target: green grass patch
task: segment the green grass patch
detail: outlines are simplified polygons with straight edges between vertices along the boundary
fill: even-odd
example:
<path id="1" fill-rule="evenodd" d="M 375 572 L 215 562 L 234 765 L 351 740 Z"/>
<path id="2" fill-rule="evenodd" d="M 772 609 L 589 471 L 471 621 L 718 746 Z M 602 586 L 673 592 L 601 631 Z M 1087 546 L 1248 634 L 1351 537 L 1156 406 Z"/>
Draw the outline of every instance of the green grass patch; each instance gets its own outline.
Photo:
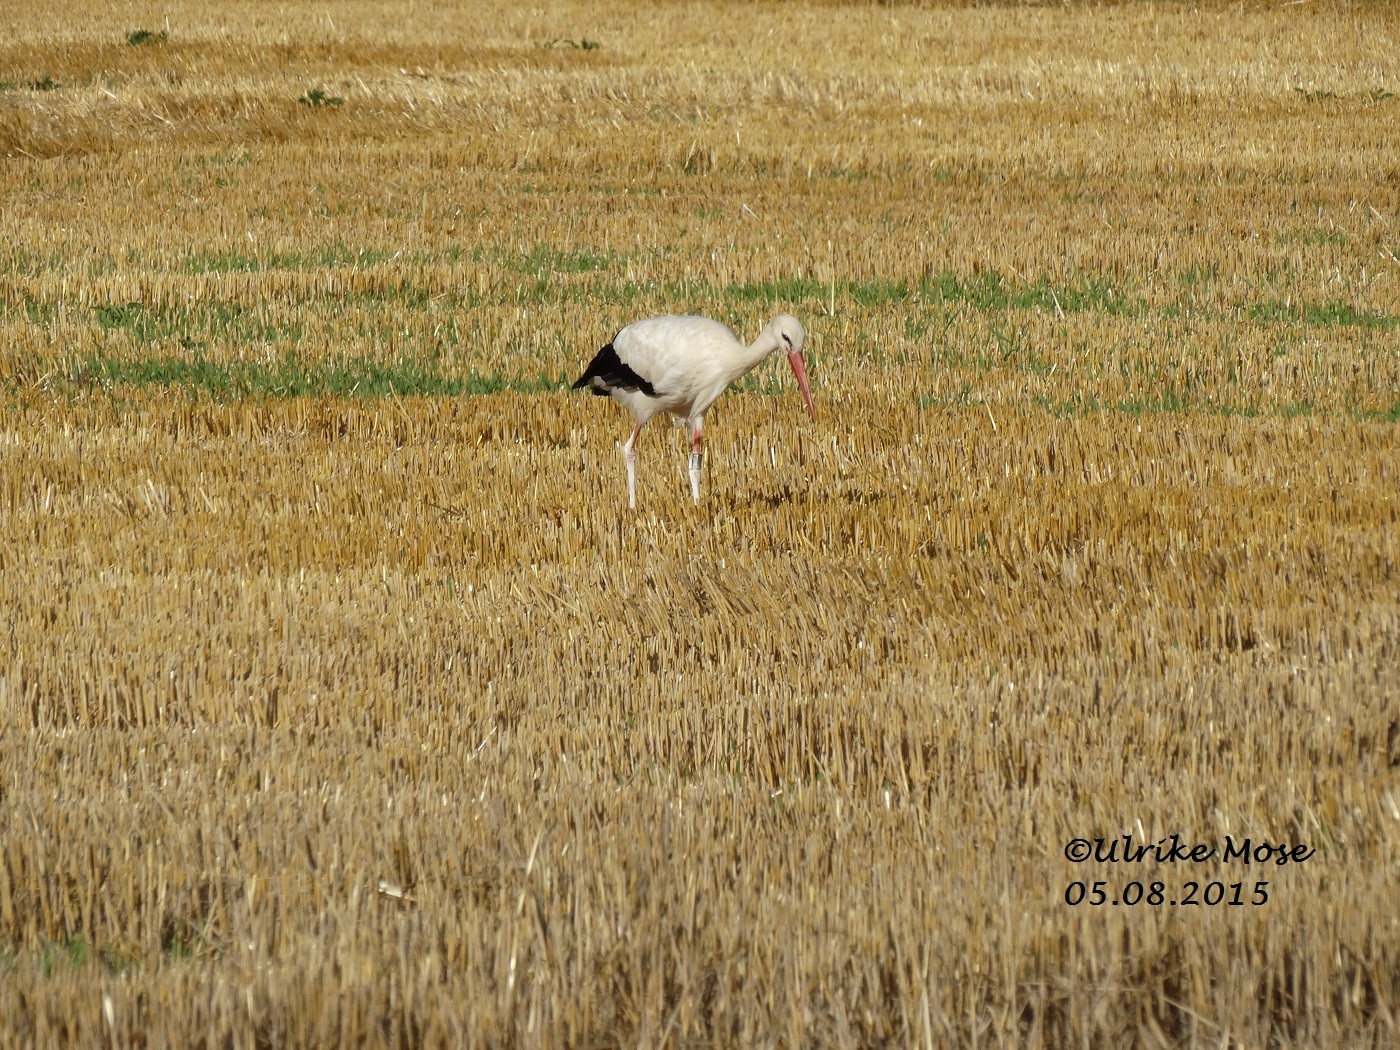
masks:
<path id="1" fill-rule="evenodd" d="M 1312 406 L 1303 406 L 1301 412 L 1298 405 L 1265 408 L 1258 405 L 1229 403 L 1193 399 L 1170 386 L 1155 396 L 1123 399 L 1105 402 L 1092 395 L 1076 394 L 1069 398 L 1059 400 L 1043 397 L 1033 399 L 1036 406 L 1060 418 L 1080 417 L 1108 412 L 1135 418 L 1154 415 L 1199 414 L 1203 415 L 1252 417 L 1277 414 L 1289 417 L 1312 413 Z"/>
<path id="2" fill-rule="evenodd" d="M 212 252 L 190 252 L 180 263 L 180 271 L 191 274 L 245 272 L 258 272 L 280 270 L 310 271 L 342 268 L 365 270 L 388 263 L 397 258 L 399 253 L 380 248 L 352 248 L 342 243 L 332 243 L 308 252 L 273 252 L 265 254 L 247 254 L 236 251 Z"/>
<path id="3" fill-rule="evenodd" d="M 51 976 L 56 969 L 66 963 L 70 968 L 81 968 L 88 960 L 88 947 L 83 937 L 77 936 L 65 944 L 45 943 L 40 951 L 40 964 L 46 977 Z"/>
<path id="4" fill-rule="evenodd" d="M 1218 278 L 1219 270 L 1218 263 L 1187 268 L 1178 273 L 1178 283 L 1183 290 L 1191 291 L 1202 290 L 1208 287 Z"/>
<path id="5" fill-rule="evenodd" d="M 945 272 L 915 280 L 882 278 L 828 282 L 812 275 L 722 286 L 690 279 L 668 282 L 607 279 L 626 269 L 628 254 L 589 248 L 566 250 L 540 243 L 523 253 L 455 244 L 437 254 L 333 243 L 300 250 L 255 252 L 232 249 L 187 251 L 169 265 L 173 272 L 192 275 L 283 271 L 384 270 L 385 287 L 355 296 L 415 306 L 429 298 L 409 279 L 413 268 L 436 263 L 485 262 L 534 280 L 519 284 L 506 277 L 481 299 L 498 302 L 607 302 L 624 305 L 654 300 L 718 315 L 749 305 L 806 310 L 853 305 L 863 310 L 968 308 L 984 312 L 1036 310 L 1064 313 L 1093 312 L 1136 315 L 1146 311 L 1146 304 L 1098 278 L 1081 277 L 1058 284 L 1013 282 L 994 272 L 966 276 Z M 258 309 L 233 305 L 154 308 L 134 303 L 99 306 L 96 319 L 103 330 L 124 329 L 141 339 L 169 335 L 205 316 L 201 324 L 215 330 L 253 323 Z M 29 276 L 62 271 L 66 263 L 54 253 L 35 253 L 16 247 L 0 257 L 0 273 Z M 134 267 L 141 260 L 106 257 L 88 262 L 90 276 Z M 563 275 L 596 275 L 594 280 L 555 281 Z M 1260 306 L 1258 316 L 1269 319 L 1276 307 Z M 303 301 L 324 297 L 314 292 Z"/>
<path id="6" fill-rule="evenodd" d="M 1234 416 L 1247 418 L 1274 417 L 1290 419 L 1328 415 L 1312 403 L 1296 401 L 1272 405 L 1226 402 L 1194 398 L 1168 386 L 1160 395 L 1149 397 L 1124 399 L 1105 402 L 1092 395 L 1078 394 L 1068 398 L 1057 400 L 1041 396 L 1034 398 L 1034 404 L 1044 411 L 1061 418 L 1081 417 L 1101 413 L 1115 413 L 1135 418 L 1154 415 L 1183 415 Z M 915 400 L 920 408 L 963 408 L 978 401 L 968 396 L 969 388 L 965 387 L 960 396 L 939 399 L 926 395 L 920 396 Z M 1387 411 L 1351 410 L 1350 415 L 1359 420 L 1400 423 L 1400 400 Z"/>
<path id="7" fill-rule="evenodd" d="M 145 46 L 166 43 L 169 35 L 164 30 L 156 32 L 145 29 L 138 29 L 128 34 L 126 39 L 129 46 Z"/>
<path id="8" fill-rule="evenodd" d="M 1125 399 L 1114 403 L 1113 410 L 1131 417 L 1161 414 L 1179 414 L 1192 411 L 1204 411 L 1211 414 L 1219 414 L 1219 406 L 1202 402 L 1191 402 L 1174 389 L 1169 388 L 1155 396 L 1137 399 Z M 1237 412 L 1228 411 L 1224 414 L 1254 414 L 1248 411 Z"/>
<path id="9" fill-rule="evenodd" d="M 494 263 L 514 272 L 536 277 L 541 295 L 548 298 L 548 278 L 555 275 L 593 273 L 619 269 L 627 263 L 628 255 L 610 250 L 596 251 L 591 249 L 563 250 L 544 244 L 537 244 L 524 253 L 477 247 L 450 246 L 441 254 L 442 261 L 449 263 L 461 261 Z M 417 261 L 432 262 L 429 258 L 424 257 Z"/>
<path id="10" fill-rule="evenodd" d="M 723 298 L 732 302 L 772 304 L 789 302 L 794 303 L 815 301 L 822 302 L 827 300 L 831 286 L 815 278 L 784 278 L 767 282 L 725 285 L 722 291 Z M 847 294 L 850 282 L 837 282 L 836 288 L 840 294 Z"/>
<path id="11" fill-rule="evenodd" d="M 1110 410 L 1132 417 L 1155 415 L 1198 414 L 1217 416 L 1236 416 L 1252 418 L 1269 413 L 1254 404 L 1198 400 L 1187 397 L 1170 388 L 1156 396 L 1137 399 L 1127 399 L 1114 402 Z"/>
<path id="12" fill-rule="evenodd" d="M 8 321 L 20 317 L 29 324 L 40 326 L 47 326 L 53 324 L 58 313 L 58 305 L 53 301 L 26 296 L 22 299 L 7 303 L 0 299 L 0 317 Z"/>
<path id="13" fill-rule="evenodd" d="M 1359 310 L 1350 304 L 1339 300 L 1330 300 L 1321 304 L 1290 304 L 1272 300 L 1255 304 L 1249 307 L 1248 314 L 1251 319 L 1262 324 L 1288 323 L 1322 327 L 1349 326 L 1385 331 L 1400 326 L 1400 317 L 1392 314 Z"/>
<path id="14" fill-rule="evenodd" d="M 1046 377 L 1053 370 L 1049 362 L 1035 353 L 1029 346 L 1024 332 L 993 330 L 992 335 L 997 347 L 995 355 L 984 355 L 978 364 L 983 368 L 1002 367 L 1012 367 L 1027 374 Z"/>
<path id="15" fill-rule="evenodd" d="M 320 88 L 315 88 L 308 91 L 296 100 L 299 104 L 312 108 L 334 108 L 343 105 L 344 101 L 342 97 L 330 95 Z"/>
<path id="16" fill-rule="evenodd" d="M 514 270 L 540 278 L 555 274 L 586 273 L 603 271 L 616 268 L 625 263 L 625 257 L 612 251 L 596 252 L 586 249 L 575 251 L 558 250 L 547 245 L 537 245 L 524 256 L 509 257 L 503 260 Z"/>
<path id="17" fill-rule="evenodd" d="M 815 277 L 791 278 L 752 284 L 731 285 L 722 290 L 725 298 L 732 301 L 766 303 L 828 302 L 832 298 L 852 301 L 864 308 L 875 309 L 899 305 L 915 305 L 927 307 L 964 305 L 982 311 L 996 311 L 1040 309 L 1065 313 L 1094 311 L 1118 315 L 1142 313 L 1146 306 L 1140 300 L 1126 296 L 1104 279 L 1082 276 L 1056 286 L 1043 279 L 1032 283 L 1014 282 L 993 271 L 967 276 L 945 271 L 914 282 L 878 278 L 854 281 L 827 282 Z"/>
<path id="18" fill-rule="evenodd" d="M 149 307 L 136 301 L 123 304 L 104 304 L 94 308 L 94 320 L 103 332 L 123 331 L 139 343 L 174 343 L 188 350 L 207 340 L 224 340 L 234 344 L 252 342 L 294 342 L 303 335 L 301 325 L 273 320 L 262 310 L 232 302 L 211 302 L 192 307 Z"/>
<path id="19" fill-rule="evenodd" d="M 98 966 L 109 975 L 116 975 L 126 972 L 133 962 L 129 956 L 109 945 L 89 945 L 85 937 L 80 934 L 66 941 L 58 942 L 44 940 L 36 951 L 29 956 L 45 977 L 52 977 L 65 971 L 84 969 L 91 966 Z M 13 953 L 7 956 L 0 955 L 0 967 L 11 972 L 19 969 L 24 955 Z"/>
<path id="20" fill-rule="evenodd" d="M 981 398 L 974 396 L 974 386 L 969 382 L 963 382 L 957 391 L 945 396 L 926 394 L 917 395 L 915 401 L 918 408 L 922 410 L 933 409 L 939 409 L 966 408 L 972 405 L 983 403 Z"/>
<path id="21" fill-rule="evenodd" d="M 1097 312 L 1118 315 L 1141 313 L 1145 305 L 1139 300 L 1127 297 L 1102 278 L 1082 275 L 1060 285 L 1054 285 L 1044 279 L 1029 283 L 1010 281 L 993 271 L 966 277 L 946 272 L 923 278 L 919 290 L 919 300 L 926 304 L 964 304 L 983 311 L 1041 309 L 1060 313 Z"/>
<path id="22" fill-rule="evenodd" d="M 118 976 L 129 973 L 138 966 L 138 958 L 128 951 L 110 944 L 90 943 L 81 933 L 65 941 L 53 941 L 42 939 L 38 947 L 32 950 L 0 949 L 0 977 L 6 977 L 23 969 L 34 968 L 46 978 L 64 975 L 69 972 L 97 969 L 110 976 Z M 174 959 L 183 957 L 167 947 L 165 956 Z"/>
<path id="23" fill-rule="evenodd" d="M 531 380 L 474 372 L 455 376 L 440 371 L 435 362 L 407 359 L 385 362 L 359 358 L 324 359 L 307 362 L 292 354 L 272 363 L 210 361 L 201 357 L 154 356 L 121 358 L 92 353 L 72 363 L 64 372 L 74 386 L 146 388 L 181 388 L 226 400 L 253 397 L 289 398 L 296 397 L 476 396 L 502 392 L 544 393 L 568 385 L 564 378 L 541 375 Z"/>
<path id="24" fill-rule="evenodd" d="M 1308 246 L 1325 247 L 1345 247 L 1349 242 L 1348 236 L 1341 230 L 1317 228 L 1303 231 L 1293 236 L 1297 243 Z M 1284 236 L 1280 239 L 1287 243 L 1288 237 Z"/>
<path id="25" fill-rule="evenodd" d="M 375 314 L 432 309 L 448 311 L 495 304 L 610 304 L 636 316 L 664 310 L 701 313 L 747 328 L 755 314 L 788 309 L 807 319 L 828 311 L 899 311 L 908 340 L 931 339 L 957 315 L 969 312 L 1005 317 L 996 326 L 1002 333 L 1015 332 L 1015 312 L 1170 317 L 1180 313 L 1178 305 L 1154 305 L 1103 280 L 1086 276 L 1060 281 L 1016 282 L 991 271 L 967 276 L 944 271 L 916 280 L 876 278 L 829 283 L 813 275 L 749 283 L 717 284 L 683 278 L 677 281 L 621 280 L 629 256 L 608 250 L 562 250 L 544 244 L 516 253 L 458 245 L 430 255 L 334 243 L 288 251 L 246 252 L 236 249 L 186 252 L 169 264 L 175 272 L 191 274 L 256 273 L 271 271 L 372 271 L 381 279 L 358 282 L 366 287 L 334 293 L 311 288 L 271 304 L 210 300 L 154 306 L 136 302 L 102 304 L 91 309 L 94 326 L 102 333 L 122 332 L 140 344 L 169 344 L 187 352 L 216 342 L 294 344 L 322 314 L 288 307 L 329 303 L 373 307 L 357 333 L 361 337 L 403 326 Z M 1225 321 L 1287 326 L 1346 327 L 1384 332 L 1400 328 L 1400 314 L 1370 311 L 1341 300 L 1312 303 L 1269 299 L 1211 312 Z M 467 281 L 455 292 L 433 294 L 413 276 L 421 266 L 437 262 L 489 262 L 499 269 L 489 289 Z M 32 276 L 61 271 L 64 262 L 54 254 L 14 248 L 0 256 L 0 274 Z M 1006 335 L 980 364 L 993 368 L 999 361 L 1041 375 L 1048 367 Z M 0 316 L 44 324 L 54 316 L 50 306 L 14 299 L 0 303 Z M 1207 270 L 1179 274 L 1184 303 L 1214 279 Z M 133 269 L 133 260 L 110 256 L 87 261 L 91 274 Z"/>

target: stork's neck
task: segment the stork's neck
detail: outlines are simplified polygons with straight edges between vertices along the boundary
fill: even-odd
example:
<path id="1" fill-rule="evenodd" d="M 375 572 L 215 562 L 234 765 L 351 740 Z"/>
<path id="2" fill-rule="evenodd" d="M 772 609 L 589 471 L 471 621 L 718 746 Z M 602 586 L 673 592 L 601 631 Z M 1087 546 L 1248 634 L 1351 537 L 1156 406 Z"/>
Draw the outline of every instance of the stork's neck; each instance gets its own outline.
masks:
<path id="1" fill-rule="evenodd" d="M 741 348 L 740 355 L 744 373 L 753 368 L 781 346 L 781 338 L 770 325 L 763 330 L 753 343 Z"/>

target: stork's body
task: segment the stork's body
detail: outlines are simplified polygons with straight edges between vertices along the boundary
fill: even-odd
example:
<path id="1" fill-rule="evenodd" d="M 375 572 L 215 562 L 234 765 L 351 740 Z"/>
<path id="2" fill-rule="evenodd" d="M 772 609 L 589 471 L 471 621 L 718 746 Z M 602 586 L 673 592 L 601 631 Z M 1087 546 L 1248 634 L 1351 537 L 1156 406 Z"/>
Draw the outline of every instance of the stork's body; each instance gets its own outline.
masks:
<path id="1" fill-rule="evenodd" d="M 594 395 L 610 396 L 632 411 L 636 423 L 623 449 L 627 471 L 629 507 L 635 507 L 636 440 L 643 426 L 656 414 L 668 411 L 687 427 L 692 447 L 689 466 L 692 497 L 698 505 L 703 443 L 703 415 L 727 388 L 777 349 L 785 350 L 810 414 L 814 414 L 803 357 L 804 329 L 794 317 L 780 313 L 752 344 L 744 345 L 727 326 L 707 318 L 691 316 L 664 316 L 634 322 L 620 330 L 595 356 L 573 388 L 589 388 Z"/>

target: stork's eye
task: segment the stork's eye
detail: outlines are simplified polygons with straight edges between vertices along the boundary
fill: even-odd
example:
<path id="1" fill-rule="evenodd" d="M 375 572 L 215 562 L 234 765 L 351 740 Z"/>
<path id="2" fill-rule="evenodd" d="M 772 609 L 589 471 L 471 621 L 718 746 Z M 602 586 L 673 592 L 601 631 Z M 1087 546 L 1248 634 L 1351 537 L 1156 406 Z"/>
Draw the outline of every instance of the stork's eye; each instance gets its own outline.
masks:
<path id="1" fill-rule="evenodd" d="M 791 348 L 792 344 L 791 339 L 787 333 L 782 333 L 782 338 Z"/>

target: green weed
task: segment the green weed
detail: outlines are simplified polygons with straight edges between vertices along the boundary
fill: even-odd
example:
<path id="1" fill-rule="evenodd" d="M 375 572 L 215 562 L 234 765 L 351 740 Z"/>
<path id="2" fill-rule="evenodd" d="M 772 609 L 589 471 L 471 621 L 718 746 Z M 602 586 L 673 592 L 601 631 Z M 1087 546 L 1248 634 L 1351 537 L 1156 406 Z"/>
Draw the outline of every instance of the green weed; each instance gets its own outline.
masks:
<path id="1" fill-rule="evenodd" d="M 298 99 L 299 104 L 313 108 L 336 107 L 343 105 L 344 99 L 338 96 L 329 95 L 319 87 L 310 90 Z"/>

